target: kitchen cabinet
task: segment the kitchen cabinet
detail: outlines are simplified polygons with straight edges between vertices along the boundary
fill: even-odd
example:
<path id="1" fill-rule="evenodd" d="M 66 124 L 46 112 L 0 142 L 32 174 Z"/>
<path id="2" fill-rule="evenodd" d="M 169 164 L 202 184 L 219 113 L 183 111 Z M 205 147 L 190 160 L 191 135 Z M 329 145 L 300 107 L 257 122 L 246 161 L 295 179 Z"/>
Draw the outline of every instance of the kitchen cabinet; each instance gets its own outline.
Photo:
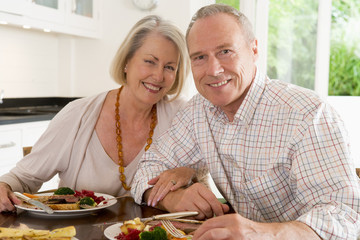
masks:
<path id="1" fill-rule="evenodd" d="M 36 122 L 30 122 L 26 123 L 12 124 L 0 125 L 0 176 L 6 173 L 15 166 L 18 161 L 22 159 L 23 155 L 23 147 L 33 146 L 47 128 L 50 121 L 40 121 Z M 58 176 L 56 176 L 48 182 L 44 184 L 40 190 L 44 190 L 57 188 L 59 180 L 58 181 Z"/>
<path id="2" fill-rule="evenodd" d="M 23 15 L 25 11 L 26 3 L 29 0 L 0 0 L 0 10 L 3 12 L 16 15 Z"/>
<path id="3" fill-rule="evenodd" d="M 101 16 L 102 0 L 0 0 L 0 21 L 6 22 L 10 25 L 22 27 L 26 26 L 29 28 L 38 29 L 44 31 L 49 31 L 73 35 L 92 38 L 100 38 L 102 29 L 101 26 Z"/>
<path id="4" fill-rule="evenodd" d="M 27 6 L 27 10 L 25 14 L 25 15 L 33 19 L 41 20 L 46 22 L 53 23 L 64 24 L 65 20 L 65 2 L 61 0 L 32 0 Z"/>
<path id="5" fill-rule="evenodd" d="M 16 163 L 16 162 L 22 158 L 21 137 L 21 129 L 15 128 L 8 128 L 2 129 L 2 127 L 0 127 L 0 175 L 1 175 L 9 171 Z"/>
<path id="6" fill-rule="evenodd" d="M 68 1 L 72 3 L 67 5 L 66 24 L 74 27 L 83 29 L 91 31 L 96 31 L 101 28 L 100 23 L 100 11 L 99 13 L 100 6 L 100 2 L 96 0 L 75 0 L 71 1 Z"/>

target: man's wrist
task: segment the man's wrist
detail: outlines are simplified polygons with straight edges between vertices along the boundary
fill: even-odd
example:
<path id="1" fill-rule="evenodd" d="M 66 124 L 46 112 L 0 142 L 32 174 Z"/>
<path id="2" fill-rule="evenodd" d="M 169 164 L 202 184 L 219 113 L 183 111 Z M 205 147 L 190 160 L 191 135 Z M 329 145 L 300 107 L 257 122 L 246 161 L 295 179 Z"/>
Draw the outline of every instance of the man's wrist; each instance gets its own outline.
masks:
<path id="1" fill-rule="evenodd" d="M 294 239 L 304 240 L 302 239 L 311 240 L 321 240 L 321 239 L 316 233 L 314 230 L 304 223 L 297 221 L 290 221 L 292 222 L 274 223 L 265 223 L 265 225 L 263 226 L 270 224 L 270 226 L 266 226 L 263 230 L 267 232 L 267 231 L 271 231 L 273 233 L 272 235 L 276 237 L 276 239 Z"/>

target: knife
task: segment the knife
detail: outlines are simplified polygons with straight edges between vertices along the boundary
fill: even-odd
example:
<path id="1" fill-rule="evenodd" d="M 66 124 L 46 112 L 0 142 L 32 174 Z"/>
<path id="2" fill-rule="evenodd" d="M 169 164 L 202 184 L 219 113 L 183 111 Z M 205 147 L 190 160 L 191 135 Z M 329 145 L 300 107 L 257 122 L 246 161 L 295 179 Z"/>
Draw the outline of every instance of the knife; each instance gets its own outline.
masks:
<path id="1" fill-rule="evenodd" d="M 45 210 L 48 214 L 52 214 L 54 213 L 53 209 L 52 209 L 48 206 L 41 202 L 30 198 L 18 192 L 14 192 L 15 195 L 19 198 L 23 200 L 28 203 L 40 208 L 40 209 Z"/>
<path id="2" fill-rule="evenodd" d="M 151 217 L 144 218 L 140 218 L 140 221 L 143 222 L 148 222 L 153 220 L 164 219 L 177 219 L 181 217 L 185 217 L 198 215 L 198 212 L 194 211 L 184 211 L 186 212 L 181 212 L 169 213 L 165 214 L 155 215 Z M 111 224 L 111 225 L 120 223 L 124 223 L 122 222 L 117 221 L 113 222 L 106 222 L 94 224 L 92 225 L 98 227 Z M 192 220 L 186 219 L 179 219 L 179 221 L 184 222 L 189 222 L 189 221 L 193 223 L 202 223 L 203 221 Z"/>
<path id="3" fill-rule="evenodd" d="M 142 222 L 155 220 L 164 219 L 164 218 L 169 219 L 176 219 L 181 217 L 185 217 L 198 215 L 198 212 L 194 211 L 184 211 L 186 212 L 181 212 L 169 213 L 165 214 L 155 215 L 151 217 L 146 218 L 142 218 L 140 219 Z"/>

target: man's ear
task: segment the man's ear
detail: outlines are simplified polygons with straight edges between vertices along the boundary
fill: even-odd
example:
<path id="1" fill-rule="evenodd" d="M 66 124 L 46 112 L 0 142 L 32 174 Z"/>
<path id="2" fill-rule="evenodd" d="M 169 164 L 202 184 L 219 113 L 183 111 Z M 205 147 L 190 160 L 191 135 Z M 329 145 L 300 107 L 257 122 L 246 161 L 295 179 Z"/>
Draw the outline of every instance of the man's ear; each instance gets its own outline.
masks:
<path id="1" fill-rule="evenodd" d="M 253 53 L 254 59 L 253 58 L 254 62 L 257 61 L 258 57 L 259 57 L 258 52 L 258 43 L 257 39 L 254 39 L 251 43 L 251 49 Z"/>

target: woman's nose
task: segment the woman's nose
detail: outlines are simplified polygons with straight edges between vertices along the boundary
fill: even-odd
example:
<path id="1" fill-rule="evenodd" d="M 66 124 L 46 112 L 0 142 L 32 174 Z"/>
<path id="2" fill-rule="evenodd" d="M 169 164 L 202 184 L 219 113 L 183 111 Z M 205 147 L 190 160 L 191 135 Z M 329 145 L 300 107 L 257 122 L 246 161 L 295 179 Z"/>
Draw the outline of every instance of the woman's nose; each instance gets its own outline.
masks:
<path id="1" fill-rule="evenodd" d="M 162 67 L 156 67 L 154 70 L 152 75 L 153 75 L 154 80 L 158 81 L 159 82 L 163 81 L 164 75 L 164 68 Z"/>

